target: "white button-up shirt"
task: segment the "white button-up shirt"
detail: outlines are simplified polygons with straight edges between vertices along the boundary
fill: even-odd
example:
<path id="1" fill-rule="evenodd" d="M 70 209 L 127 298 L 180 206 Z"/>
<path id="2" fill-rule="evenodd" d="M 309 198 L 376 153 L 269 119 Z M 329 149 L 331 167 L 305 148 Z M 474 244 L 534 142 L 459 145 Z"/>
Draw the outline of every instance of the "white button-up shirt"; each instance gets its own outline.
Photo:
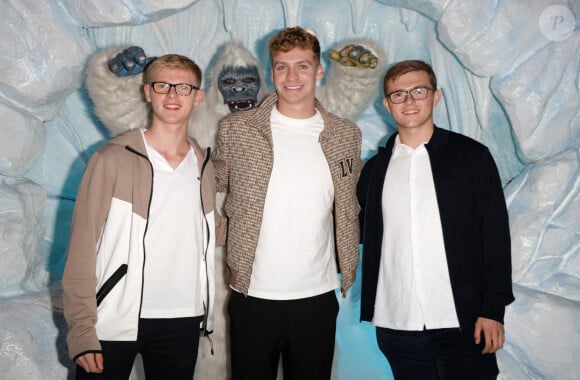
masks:
<path id="1" fill-rule="evenodd" d="M 401 330 L 416 330 L 459 327 L 454 303 L 447 264 L 441 224 L 429 156 L 424 143 L 414 149 L 400 143 L 398 135 L 386 175 L 382 197 L 383 234 L 380 269 L 373 321 L 375 326 Z"/>

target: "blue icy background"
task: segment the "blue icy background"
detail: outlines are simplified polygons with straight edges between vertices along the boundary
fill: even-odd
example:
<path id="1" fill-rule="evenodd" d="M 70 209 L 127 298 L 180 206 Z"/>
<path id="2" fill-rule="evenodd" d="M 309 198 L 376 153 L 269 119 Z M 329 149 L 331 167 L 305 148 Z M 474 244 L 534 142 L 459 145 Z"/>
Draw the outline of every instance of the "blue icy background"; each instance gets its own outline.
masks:
<path id="1" fill-rule="evenodd" d="M 416 58 L 431 62 L 439 78 L 443 99 L 435 113 L 436 124 L 469 135 L 489 146 L 499 166 L 509 210 L 512 239 L 515 302 L 506 309 L 506 345 L 498 354 L 502 379 L 580 379 L 580 204 L 579 199 L 580 65 L 578 21 L 580 17 L 580 1 L 571 0 L 211 0 L 0 0 L 0 273 L 0 379 L 64 379 L 70 376 L 63 337 L 64 331 L 59 289 L 76 190 L 88 158 L 108 136 L 93 114 L 83 83 L 88 58 L 99 49 L 122 44 L 141 45 L 150 56 L 176 52 L 193 57 L 206 72 L 205 87 L 216 51 L 223 43 L 239 40 L 268 67 L 267 40 L 276 30 L 297 24 L 315 29 L 325 51 L 346 40 L 365 37 L 383 48 L 387 62 Z M 358 323 L 359 281 L 346 299 L 342 298 L 333 379 L 392 379 L 388 365 L 376 346 L 372 326 Z M 363 158 L 367 158 L 395 127 L 378 98 L 355 120 L 363 132 Z"/>

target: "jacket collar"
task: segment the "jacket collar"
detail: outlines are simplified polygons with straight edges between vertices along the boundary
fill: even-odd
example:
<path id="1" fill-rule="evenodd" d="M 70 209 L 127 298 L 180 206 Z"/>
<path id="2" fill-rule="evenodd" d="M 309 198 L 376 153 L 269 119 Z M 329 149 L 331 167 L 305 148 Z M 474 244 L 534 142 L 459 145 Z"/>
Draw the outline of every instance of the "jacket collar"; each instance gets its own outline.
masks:
<path id="1" fill-rule="evenodd" d="M 433 134 L 429 141 L 426 145 L 427 151 L 437 151 L 443 148 L 450 134 L 450 131 L 435 126 Z"/>
<path id="2" fill-rule="evenodd" d="M 124 133 L 114 138 L 108 142 L 108 144 L 117 145 L 123 147 L 127 147 L 145 157 L 148 157 L 147 150 L 144 143 L 142 134 L 139 128 L 135 128 Z M 208 149 L 204 150 L 200 147 L 196 140 L 192 138 L 188 138 L 188 140 L 193 149 L 196 156 L 199 168 L 200 169 L 202 164 L 205 160 L 209 153 Z"/>
<path id="3" fill-rule="evenodd" d="M 132 150 L 143 156 L 147 157 L 147 152 L 140 129 L 139 128 L 135 128 L 124 133 L 114 138 L 107 143 L 113 145 L 118 145 L 122 147 L 128 147 Z"/>

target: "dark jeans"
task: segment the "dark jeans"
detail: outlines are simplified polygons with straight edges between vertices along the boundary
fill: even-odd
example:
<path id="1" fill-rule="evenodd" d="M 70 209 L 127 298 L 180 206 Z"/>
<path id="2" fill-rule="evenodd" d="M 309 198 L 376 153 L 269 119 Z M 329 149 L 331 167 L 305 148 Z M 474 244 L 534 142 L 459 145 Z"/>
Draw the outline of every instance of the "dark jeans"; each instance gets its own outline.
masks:
<path id="1" fill-rule="evenodd" d="M 244 295 L 233 290 L 228 306 L 230 318 L 232 373 L 233 380 L 276 380 L 280 355 L 282 355 L 283 376 L 284 380 L 319 380 L 330 379 L 334 352 L 336 321 L 338 310 L 338 302 L 334 291 L 317 296 L 302 299 L 281 301 L 260 299 Z"/>
<path id="2" fill-rule="evenodd" d="M 175 379 L 192 380 L 197 358 L 200 333 L 200 323 L 203 317 L 192 317 L 190 318 L 160 319 L 140 319 L 137 341 L 101 341 L 103 353 L 104 369 L 103 374 L 90 374 L 85 372 L 83 368 L 77 365 L 75 380 L 125 380 L 129 378 L 136 355 L 140 352 L 142 356 L 145 375 L 147 380 L 160 380 Z"/>
<path id="3" fill-rule="evenodd" d="M 459 329 L 439 329 L 420 331 L 406 331 L 394 330 L 377 327 L 376 332 L 379 347 L 390 364 L 395 380 L 488 380 L 497 378 L 498 370 L 495 354 L 482 355 L 483 344 L 476 345 L 472 334 L 461 333 Z"/>

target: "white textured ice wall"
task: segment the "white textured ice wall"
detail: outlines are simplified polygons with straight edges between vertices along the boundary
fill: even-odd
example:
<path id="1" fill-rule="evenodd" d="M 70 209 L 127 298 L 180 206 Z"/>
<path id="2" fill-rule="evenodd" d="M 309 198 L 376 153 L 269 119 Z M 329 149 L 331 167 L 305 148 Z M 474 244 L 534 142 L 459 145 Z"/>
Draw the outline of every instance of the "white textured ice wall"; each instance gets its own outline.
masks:
<path id="1" fill-rule="evenodd" d="M 580 34 L 576 28 L 580 7 L 578 1 L 480 0 L 261 0 L 257 2 L 237 0 L 188 0 L 158 1 L 4 0 L 0 14 L 0 270 L 0 377 L 10 379 L 64 378 L 67 374 L 60 309 L 46 289 L 51 276 L 60 278 L 76 190 L 87 159 L 107 136 L 102 127 L 95 119 L 82 84 L 87 60 L 97 49 L 124 44 L 142 45 L 150 56 L 173 51 L 195 57 L 208 77 L 217 47 L 230 40 L 240 40 L 269 68 L 266 41 L 270 34 L 284 26 L 298 24 L 316 29 L 325 52 L 337 42 L 357 37 L 369 38 L 383 47 L 388 63 L 414 57 L 432 62 L 444 97 L 435 114 L 437 124 L 476 138 L 489 146 L 500 168 L 510 211 L 516 300 L 506 312 L 507 344 L 498 355 L 504 379 L 573 379 L 580 370 L 580 318 L 579 207 L 580 61 Z M 358 282 L 347 299 L 341 300 L 334 378 L 352 380 L 362 360 L 377 379 L 390 379 L 386 363 L 376 347 L 370 326 L 358 324 Z M 395 127 L 376 99 L 356 121 L 363 132 L 363 154 L 367 158 Z"/>

